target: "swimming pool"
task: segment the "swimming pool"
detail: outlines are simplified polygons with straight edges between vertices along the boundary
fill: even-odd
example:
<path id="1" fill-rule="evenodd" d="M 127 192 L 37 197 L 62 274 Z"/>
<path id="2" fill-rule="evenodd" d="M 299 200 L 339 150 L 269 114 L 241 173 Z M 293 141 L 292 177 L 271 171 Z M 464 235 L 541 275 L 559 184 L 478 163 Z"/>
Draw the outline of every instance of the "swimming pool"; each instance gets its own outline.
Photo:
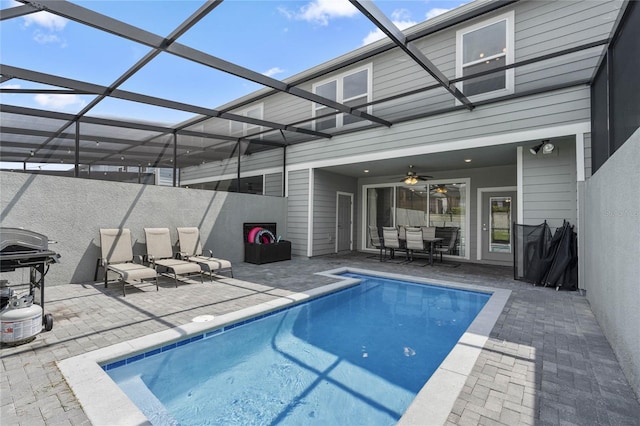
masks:
<path id="1" fill-rule="evenodd" d="M 108 373 L 154 424 L 200 425 L 205 424 L 347 424 L 389 425 L 397 422 L 417 393 L 453 347 L 489 298 L 489 294 L 349 273 L 343 276 L 362 280 L 362 284 L 278 312 L 238 326 L 231 326 L 209 332 L 202 339 L 181 341 L 174 348 L 105 366 Z"/>
<path id="2" fill-rule="evenodd" d="M 379 306 L 367 299 L 342 298 L 350 293 L 369 293 L 374 291 L 362 285 L 276 314 L 272 313 L 293 303 L 354 285 L 356 281 L 342 274 L 348 270 L 344 268 L 323 274 L 338 278 L 337 284 L 266 304 L 255 320 L 257 310 L 218 317 L 210 324 L 188 324 L 178 330 L 163 332 L 153 340 L 150 336 L 121 344 L 109 351 L 99 350 L 75 360 L 69 359 L 58 364 L 91 420 L 99 415 L 113 418 L 117 414 L 91 405 L 98 397 L 105 398 L 105 393 L 95 389 L 99 381 L 131 412 L 136 411 L 103 379 L 91 380 L 91 389 L 87 389 L 89 369 L 94 375 L 97 364 L 113 367 L 123 363 L 133 366 L 149 355 L 157 370 L 176 369 L 184 376 L 190 365 L 200 378 L 203 367 L 211 363 L 211 354 L 220 353 L 219 362 L 228 364 L 216 378 L 199 380 L 209 386 L 200 391 L 178 381 L 150 374 L 144 381 L 144 373 L 129 375 L 130 385 L 138 387 L 134 393 L 146 395 L 153 406 L 159 399 L 164 401 L 158 406 L 172 411 L 173 400 L 181 399 L 194 401 L 202 395 L 208 395 L 194 406 L 202 407 L 207 399 L 223 399 L 222 406 L 238 414 L 237 402 L 249 399 L 260 401 L 257 406 L 248 410 L 253 422 L 264 423 L 286 419 L 294 423 L 336 423 L 325 416 L 327 412 L 343 412 L 339 405 L 345 401 L 345 396 L 355 396 L 356 405 L 374 409 L 386 420 L 365 423 L 388 424 L 395 423 L 418 392 L 418 396 L 400 422 L 411 422 L 411 417 L 428 409 L 431 417 L 441 411 L 440 419 L 445 419 L 492 326 L 508 297 L 508 293 L 465 286 L 465 291 L 455 290 L 456 298 L 440 296 L 439 302 L 427 302 L 421 295 L 427 286 L 415 284 L 402 291 L 377 283 L 386 302 Z M 409 311 L 422 312 L 422 319 L 432 328 L 452 328 L 472 317 L 470 309 L 463 304 L 458 306 L 454 316 L 443 315 L 445 305 L 451 309 L 458 295 L 464 295 L 469 288 L 494 293 L 469 330 L 461 326 L 453 350 L 442 364 L 418 369 L 435 373 L 424 388 L 425 378 L 413 378 L 417 363 L 432 346 L 409 338 L 398 332 L 399 324 L 407 324 Z M 267 362 L 263 372 L 286 379 L 280 384 L 270 384 L 271 388 L 285 388 L 293 397 L 287 400 L 283 395 L 255 390 L 255 375 L 244 371 L 246 366 L 254 363 L 241 345 L 216 343 L 217 338 L 230 339 L 257 325 L 261 331 L 249 339 L 262 340 L 263 349 L 252 351 Z M 326 305 L 337 304 L 362 305 L 376 312 L 386 311 L 392 317 L 380 315 L 367 319 L 354 312 L 345 314 L 349 322 L 369 329 L 368 335 L 382 333 L 387 326 L 397 330 L 378 343 L 362 340 L 363 330 L 356 333 L 336 322 Z M 323 409 L 299 397 L 319 393 L 322 387 L 330 388 L 331 410 Z M 191 356 L 188 362 L 180 361 L 180 351 L 200 345 L 213 345 L 201 363 Z M 397 355 L 392 368 L 376 362 L 387 347 L 394 347 Z M 234 396 L 229 383 L 241 383 L 243 374 L 250 383 L 249 390 Z M 140 393 L 140 389 L 151 389 L 156 392 L 164 387 L 170 395 L 154 395 L 150 392 Z M 377 397 L 398 391 L 392 404 Z M 79 383 L 78 370 L 83 362 L 85 370 L 84 387 Z M 276 403 L 276 409 L 265 409 L 265 396 Z M 291 331 L 290 336 L 285 338 L 272 332 L 276 329 Z M 245 360 L 239 369 L 227 362 L 235 359 Z M 265 411 L 265 421 L 256 420 L 256 410 Z M 384 274 L 390 278 L 411 279 L 426 283 L 420 279 Z M 335 346 L 338 341 L 351 342 L 346 348 Z M 411 379 L 408 384 L 401 381 L 402 371 Z M 329 323 L 319 326 L 322 316 L 329 318 Z M 235 326 L 238 321 L 253 322 L 247 326 Z M 401 298 L 412 302 L 404 306 L 398 303 Z M 489 298 L 486 294 L 471 293 L 474 297 Z M 319 354 L 312 355 L 312 349 L 319 349 Z M 423 392 L 431 392 L 430 397 L 425 398 Z M 245 343 L 248 337 L 243 335 L 241 339 Z M 179 417 L 180 423 L 190 424 Z M 99 422 L 108 423 L 102 416 Z M 439 391 L 433 395 L 433 386 Z M 319 359 L 320 365 L 312 366 Z M 119 422 L 133 423 L 139 420 Z"/>

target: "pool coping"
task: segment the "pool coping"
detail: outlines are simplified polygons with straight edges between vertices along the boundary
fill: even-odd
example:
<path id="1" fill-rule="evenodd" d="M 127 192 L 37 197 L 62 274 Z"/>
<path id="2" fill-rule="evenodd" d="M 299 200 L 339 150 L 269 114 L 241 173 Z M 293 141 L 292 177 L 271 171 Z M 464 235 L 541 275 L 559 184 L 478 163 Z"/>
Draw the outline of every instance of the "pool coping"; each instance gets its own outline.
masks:
<path id="1" fill-rule="evenodd" d="M 344 267 L 316 273 L 339 280 L 334 283 L 290 295 L 215 317 L 211 321 L 189 323 L 65 359 L 56 364 L 93 425 L 150 425 L 149 420 L 108 375 L 101 366 L 153 350 L 195 336 L 325 295 L 358 284 L 360 280 L 338 275 L 345 272 L 350 272 L 455 288 L 492 293 L 491 297 L 459 341 L 427 383 L 423 387 L 398 423 L 400 425 L 420 424 L 424 422 L 424 412 L 429 413 L 429 419 L 435 424 L 445 423 L 455 401 L 504 306 L 511 292 L 507 290 L 423 278 L 414 276 L 386 273 L 356 268 Z"/>

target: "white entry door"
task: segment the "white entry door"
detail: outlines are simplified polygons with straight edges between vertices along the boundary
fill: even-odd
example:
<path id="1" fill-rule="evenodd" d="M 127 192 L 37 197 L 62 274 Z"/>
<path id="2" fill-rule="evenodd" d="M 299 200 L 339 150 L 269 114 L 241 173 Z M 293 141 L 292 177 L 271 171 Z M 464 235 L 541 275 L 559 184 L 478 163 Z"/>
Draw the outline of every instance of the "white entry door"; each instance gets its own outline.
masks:
<path id="1" fill-rule="evenodd" d="M 336 231 L 336 252 L 352 250 L 353 220 L 353 194 L 338 192 L 337 195 L 337 208 Z"/>
<path id="2" fill-rule="evenodd" d="M 481 208 L 482 208 L 480 225 L 481 229 L 481 248 L 482 259 L 508 264 L 512 264 L 513 260 L 513 245 L 512 224 L 515 217 L 517 199 L 515 191 L 488 191 L 482 193 L 482 197 Z"/>

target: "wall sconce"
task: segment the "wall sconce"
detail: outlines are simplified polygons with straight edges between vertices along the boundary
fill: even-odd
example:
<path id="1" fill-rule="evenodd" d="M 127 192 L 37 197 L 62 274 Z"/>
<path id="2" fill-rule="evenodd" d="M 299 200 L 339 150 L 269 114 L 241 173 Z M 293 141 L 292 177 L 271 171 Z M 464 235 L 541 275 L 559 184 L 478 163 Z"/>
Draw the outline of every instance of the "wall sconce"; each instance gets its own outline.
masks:
<path id="1" fill-rule="evenodd" d="M 544 140 L 539 144 L 529 149 L 529 150 L 532 155 L 537 155 L 537 154 L 541 149 L 543 154 L 549 154 L 553 151 L 555 147 L 554 144 L 550 143 L 549 140 Z"/>

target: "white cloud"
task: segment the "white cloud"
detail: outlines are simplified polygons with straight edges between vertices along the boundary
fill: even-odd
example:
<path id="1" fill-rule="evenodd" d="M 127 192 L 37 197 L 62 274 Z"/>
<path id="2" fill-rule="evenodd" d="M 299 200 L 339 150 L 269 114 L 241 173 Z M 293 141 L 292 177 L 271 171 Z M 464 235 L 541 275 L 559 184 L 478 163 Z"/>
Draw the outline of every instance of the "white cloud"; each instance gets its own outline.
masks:
<path id="1" fill-rule="evenodd" d="M 297 11 L 292 11 L 282 7 L 278 9 L 283 15 L 289 19 L 303 20 L 324 26 L 328 25 L 330 19 L 346 17 L 350 17 L 358 15 L 358 10 L 350 3 L 346 1 L 328 0 L 314 0 L 299 8 Z"/>
<path id="2" fill-rule="evenodd" d="M 286 71 L 278 67 L 274 67 L 262 73 L 264 75 L 270 77 L 275 76 L 273 75 L 284 73 L 282 72 Z"/>
<path id="3" fill-rule="evenodd" d="M 399 29 L 402 30 L 417 24 L 417 22 L 413 21 L 408 10 L 404 9 L 397 9 L 392 12 L 391 16 L 393 24 Z M 378 28 L 375 30 L 370 32 L 363 40 L 362 45 L 366 45 L 376 41 L 382 39 L 387 36 Z"/>
<path id="4" fill-rule="evenodd" d="M 1 88 L 6 89 L 20 89 L 21 87 L 21 85 L 19 84 L 9 84 L 5 85 L 0 85 Z"/>
<path id="5" fill-rule="evenodd" d="M 63 41 L 58 35 L 51 33 L 46 33 L 39 30 L 35 30 L 33 34 L 33 38 L 37 43 L 41 44 L 45 44 L 56 43 L 61 45 L 64 47 L 66 46 L 66 42 Z"/>
<path id="6" fill-rule="evenodd" d="M 87 104 L 77 95 L 51 94 L 39 94 L 34 97 L 36 102 L 41 106 L 45 107 L 59 110 L 63 110 L 68 107 L 77 106 L 81 108 Z"/>
<path id="7" fill-rule="evenodd" d="M 37 25 L 45 28 L 51 31 L 62 31 L 65 27 L 68 21 L 67 19 L 47 12 L 36 12 L 23 17 L 25 26 Z"/>
<path id="8" fill-rule="evenodd" d="M 59 44 L 62 48 L 67 46 L 67 42 L 56 34 L 63 31 L 69 21 L 65 18 L 44 11 L 30 14 L 23 17 L 24 27 L 26 28 L 34 26 L 33 36 L 33 40 L 39 44 Z"/>
<path id="9" fill-rule="evenodd" d="M 426 18 L 427 20 L 433 18 L 451 10 L 453 9 L 435 8 L 431 8 L 426 14 Z"/>

